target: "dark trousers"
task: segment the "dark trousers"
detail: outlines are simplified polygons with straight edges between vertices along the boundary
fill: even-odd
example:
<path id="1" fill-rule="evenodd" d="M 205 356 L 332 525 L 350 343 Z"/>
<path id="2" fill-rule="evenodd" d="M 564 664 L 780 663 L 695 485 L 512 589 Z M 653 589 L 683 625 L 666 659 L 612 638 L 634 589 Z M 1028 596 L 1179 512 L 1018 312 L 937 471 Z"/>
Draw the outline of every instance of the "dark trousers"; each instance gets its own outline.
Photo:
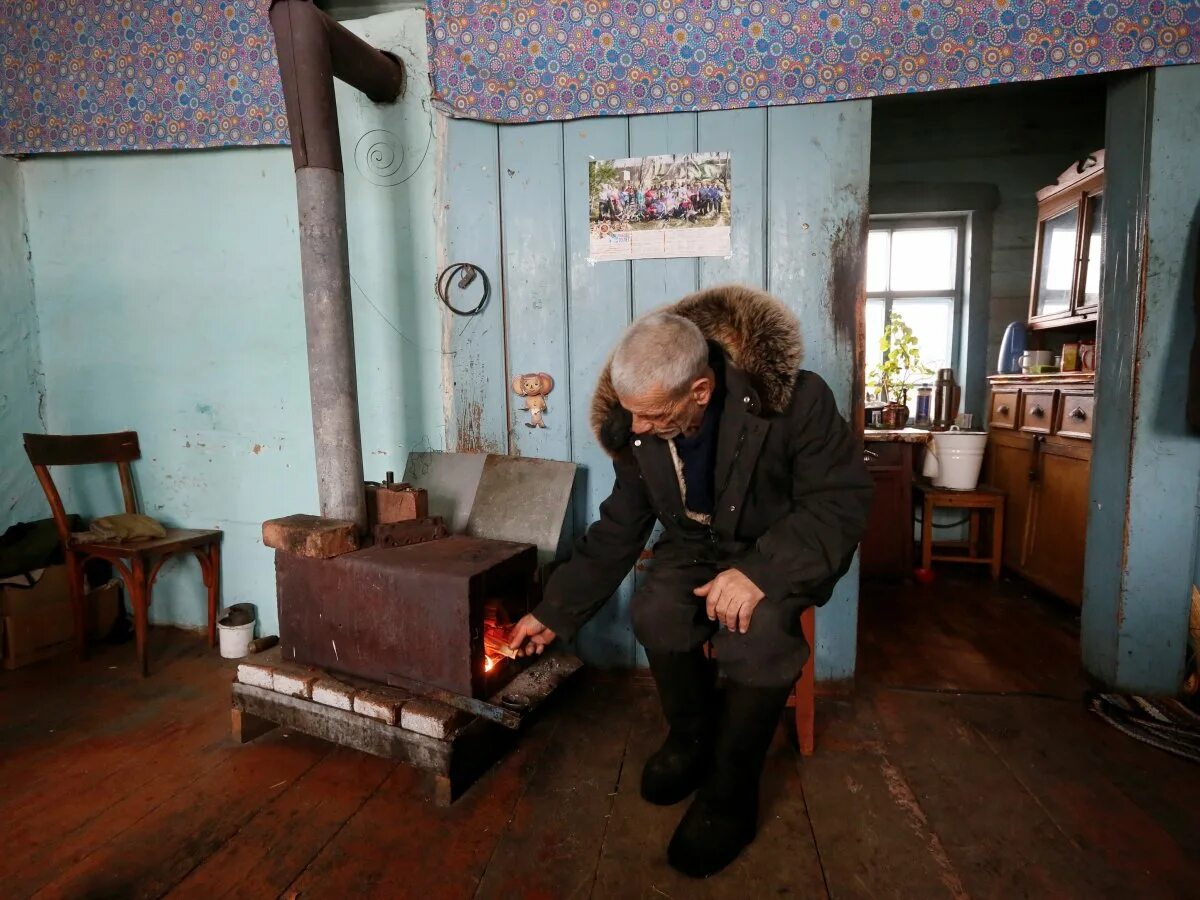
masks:
<path id="1" fill-rule="evenodd" d="M 707 617 L 705 599 L 694 595 L 694 589 L 706 583 L 728 565 L 683 548 L 665 548 L 661 545 L 655 549 L 655 563 L 632 599 L 631 614 L 635 635 L 649 653 L 685 652 L 699 648 L 711 639 L 720 668 L 732 681 L 754 687 L 785 687 L 795 682 L 811 651 L 801 632 L 800 614 L 811 602 L 799 596 L 782 598 L 766 597 L 756 607 L 746 634 L 731 632 Z"/>

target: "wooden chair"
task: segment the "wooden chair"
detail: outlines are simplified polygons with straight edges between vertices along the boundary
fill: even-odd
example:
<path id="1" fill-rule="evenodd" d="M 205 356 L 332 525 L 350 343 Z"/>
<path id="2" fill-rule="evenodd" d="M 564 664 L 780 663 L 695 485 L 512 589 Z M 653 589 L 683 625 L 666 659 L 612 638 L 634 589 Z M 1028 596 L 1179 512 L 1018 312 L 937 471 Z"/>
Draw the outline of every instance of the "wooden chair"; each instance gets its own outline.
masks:
<path id="1" fill-rule="evenodd" d="M 811 649 L 811 653 L 796 683 L 792 699 L 788 703 L 794 707 L 795 725 L 799 751 L 805 757 L 813 755 L 815 747 L 815 622 L 814 608 L 809 607 L 801 614 L 801 628 L 806 641 Z"/>
<path id="2" fill-rule="evenodd" d="M 86 615 L 83 565 L 90 558 L 108 560 L 121 575 L 133 609 L 138 660 L 143 677 L 149 673 L 146 649 L 148 609 L 154 582 L 163 563 L 177 554 L 191 553 L 199 560 L 204 584 L 208 590 L 208 639 L 210 647 L 215 645 L 216 618 L 220 578 L 220 551 L 221 531 L 169 528 L 165 537 L 125 543 L 91 541 L 71 535 L 66 511 L 47 467 L 110 463 L 117 465 L 126 512 L 139 513 L 129 464 L 141 456 L 136 431 L 108 434 L 67 436 L 24 434 L 25 449 L 49 503 L 65 553 L 74 619 L 75 640 L 81 659 L 86 657 Z"/>
<path id="3" fill-rule="evenodd" d="M 813 607 L 809 607 L 802 612 L 801 617 L 802 632 L 811 650 L 809 658 L 806 662 L 786 705 L 793 710 L 798 747 L 801 754 L 806 757 L 813 754 L 815 746 L 815 679 L 814 670 L 815 648 L 815 615 Z M 704 653 L 711 659 L 717 657 L 711 640 L 704 645 Z"/>

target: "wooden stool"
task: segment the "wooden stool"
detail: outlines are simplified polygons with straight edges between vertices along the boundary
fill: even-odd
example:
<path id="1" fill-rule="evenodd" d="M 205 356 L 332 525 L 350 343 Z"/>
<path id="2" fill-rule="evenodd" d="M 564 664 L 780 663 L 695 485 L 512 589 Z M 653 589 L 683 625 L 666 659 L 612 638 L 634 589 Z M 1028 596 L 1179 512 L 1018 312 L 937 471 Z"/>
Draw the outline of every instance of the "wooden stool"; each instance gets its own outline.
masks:
<path id="1" fill-rule="evenodd" d="M 792 710 L 799 753 L 805 757 L 813 755 L 815 748 L 815 615 L 813 607 L 808 607 L 801 614 L 801 630 L 810 649 L 810 654 L 792 691 L 787 700 L 786 708 Z M 705 644 L 705 654 L 711 659 L 716 657 L 711 641 Z"/>
<path id="2" fill-rule="evenodd" d="M 962 491 L 940 488 L 918 482 L 914 487 L 923 499 L 922 530 L 922 569 L 929 570 L 933 562 L 955 562 L 988 565 L 993 579 L 999 579 L 1002 562 L 1005 494 L 1000 490 L 982 485 L 971 491 Z M 970 509 L 970 528 L 968 541 L 940 541 L 935 543 L 933 539 L 934 510 L 938 508 Z M 981 534 L 981 514 L 990 511 L 991 515 L 990 554 L 981 556 L 980 540 Z M 966 553 L 938 553 L 939 549 L 958 548 Z"/>

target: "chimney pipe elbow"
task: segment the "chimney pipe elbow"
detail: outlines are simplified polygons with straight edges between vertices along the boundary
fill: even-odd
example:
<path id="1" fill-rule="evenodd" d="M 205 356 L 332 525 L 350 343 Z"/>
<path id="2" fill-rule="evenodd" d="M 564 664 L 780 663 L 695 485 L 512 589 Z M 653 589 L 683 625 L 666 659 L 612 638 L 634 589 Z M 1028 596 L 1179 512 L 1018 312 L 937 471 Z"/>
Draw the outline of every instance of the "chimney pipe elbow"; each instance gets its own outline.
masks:
<path id="1" fill-rule="evenodd" d="M 295 168 L 316 167 L 343 171 L 333 78 L 337 77 L 378 103 L 393 103 L 403 94 L 406 78 L 405 66 L 394 54 L 375 48 L 334 20 L 308 0 L 271 0 L 269 18 L 274 32 L 291 138 Z"/>

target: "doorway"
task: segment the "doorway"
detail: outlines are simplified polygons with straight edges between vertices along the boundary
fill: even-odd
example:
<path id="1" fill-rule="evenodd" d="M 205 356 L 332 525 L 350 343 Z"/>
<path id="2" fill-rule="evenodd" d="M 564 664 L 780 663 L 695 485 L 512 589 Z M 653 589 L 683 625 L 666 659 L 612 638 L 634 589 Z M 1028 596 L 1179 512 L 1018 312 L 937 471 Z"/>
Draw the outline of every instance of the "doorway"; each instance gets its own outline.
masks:
<path id="1" fill-rule="evenodd" d="M 1088 501 L 1090 434 L 1083 424 L 1090 416 L 1095 374 L 1079 372 L 1081 344 L 1094 356 L 1100 308 L 1072 300 L 1092 271 L 1065 247 L 1063 226 L 1047 215 L 1047 199 L 1064 174 L 1105 147 L 1107 79 L 1095 77 L 876 99 L 872 111 L 872 152 L 865 316 L 866 449 L 877 488 L 876 509 L 863 547 L 858 669 L 863 682 L 941 689 L 1077 694 L 1081 686 L 1079 623 Z M 870 426 L 882 384 L 898 376 L 910 424 L 927 429 L 932 412 L 922 403 L 938 372 L 950 370 L 957 386 L 957 424 L 964 430 L 988 431 L 981 479 L 1004 495 L 1006 524 L 1001 527 L 1002 578 L 992 581 L 988 567 L 939 562 L 924 570 L 918 545 L 923 510 L 913 510 L 921 491 L 927 435 L 898 436 Z M 936 509 L 930 523 L 938 547 L 980 541 L 976 554 L 990 556 L 990 514 L 974 518 L 960 509 Z M 1085 223 L 1103 244 L 1102 190 L 1078 193 L 1072 249 L 1092 246 L 1082 234 Z M 998 378 L 1005 335 L 1047 361 Z M 901 374 L 879 372 L 896 346 L 896 334 L 910 334 L 917 356 Z M 1066 277 L 1066 306 L 1046 310 L 1047 268 L 1058 291 Z"/>

